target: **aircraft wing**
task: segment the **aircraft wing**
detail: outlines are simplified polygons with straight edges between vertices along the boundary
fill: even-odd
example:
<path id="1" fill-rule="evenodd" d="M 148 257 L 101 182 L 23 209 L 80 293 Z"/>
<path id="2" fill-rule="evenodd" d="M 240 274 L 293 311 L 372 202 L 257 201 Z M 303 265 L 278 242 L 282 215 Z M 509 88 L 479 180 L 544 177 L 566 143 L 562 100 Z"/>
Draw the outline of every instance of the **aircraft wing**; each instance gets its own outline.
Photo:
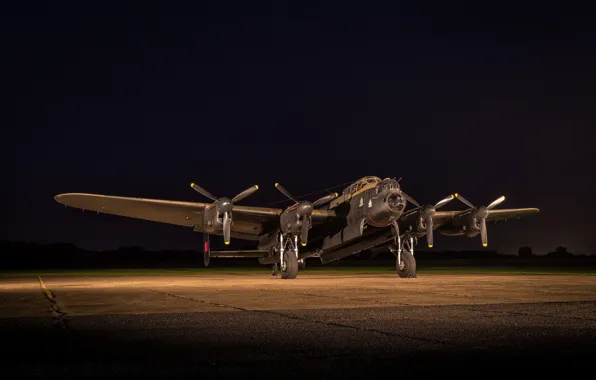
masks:
<path id="1" fill-rule="evenodd" d="M 206 208 L 212 205 L 205 203 L 189 202 L 153 199 L 137 198 L 79 193 L 68 193 L 55 196 L 56 201 L 67 206 L 102 213 L 189 227 L 194 227 L 195 231 L 201 232 L 203 213 Z M 233 205 L 233 224 L 231 228 L 231 237 L 249 240 L 256 240 L 270 229 L 279 227 L 279 216 L 283 210 L 275 208 L 244 206 Z M 335 217 L 335 212 L 331 210 L 314 210 L 312 214 L 312 224 L 319 224 L 331 217 Z M 214 235 L 221 235 L 222 231 L 215 231 Z"/>
<path id="2" fill-rule="evenodd" d="M 78 193 L 59 194 L 54 198 L 58 202 L 71 207 L 103 213 L 153 221 L 190 227 L 194 226 L 195 220 L 202 217 L 203 211 L 207 204 L 202 203 L 136 198 Z"/>
<path id="3" fill-rule="evenodd" d="M 487 218 L 487 222 L 491 222 L 504 221 L 510 219 L 519 219 L 526 216 L 539 212 L 539 208 L 521 208 L 517 209 L 492 209 L 489 214 Z"/>
<path id="4" fill-rule="evenodd" d="M 487 222 L 491 222 L 504 221 L 510 219 L 518 219 L 539 212 L 539 208 L 519 208 L 515 209 L 492 209 L 486 219 Z M 437 211 L 433 217 L 433 224 L 435 228 L 448 224 L 451 219 L 455 216 L 464 214 L 468 211 Z"/>

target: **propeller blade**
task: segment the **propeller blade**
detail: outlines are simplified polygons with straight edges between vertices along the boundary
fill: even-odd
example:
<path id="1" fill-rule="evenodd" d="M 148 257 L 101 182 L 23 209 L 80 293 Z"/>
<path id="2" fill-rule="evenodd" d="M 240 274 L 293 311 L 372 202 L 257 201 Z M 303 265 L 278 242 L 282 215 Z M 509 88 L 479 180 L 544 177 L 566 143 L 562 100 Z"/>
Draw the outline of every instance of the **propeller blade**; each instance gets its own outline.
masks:
<path id="1" fill-rule="evenodd" d="M 212 199 L 210 200 L 216 201 L 217 199 L 216 197 L 211 194 L 211 193 L 204 189 L 194 183 L 191 183 L 191 188 L 192 188 L 199 193 L 206 197 Z"/>
<path id="2" fill-rule="evenodd" d="M 306 247 L 308 235 L 308 226 L 309 228 L 308 218 L 304 217 L 302 222 L 301 231 L 301 245 Z"/>
<path id="3" fill-rule="evenodd" d="M 487 207 L 488 211 L 489 210 L 495 207 L 501 203 L 505 200 L 505 196 L 503 195 L 494 201 L 489 205 Z"/>
<path id="4" fill-rule="evenodd" d="M 299 201 L 294 198 L 281 184 L 277 183 L 275 183 L 275 187 L 281 192 L 288 198 L 296 203 L 299 203 Z"/>
<path id="5" fill-rule="evenodd" d="M 432 216 L 431 216 L 427 218 L 426 223 L 426 232 L 428 247 L 431 248 L 433 247 L 433 221 Z"/>
<path id="6" fill-rule="evenodd" d="M 420 207 L 420 204 L 417 202 L 411 197 L 404 192 L 402 190 L 402 195 L 405 197 L 408 202 L 416 206 L 416 207 Z"/>
<path id="7" fill-rule="evenodd" d="M 238 194 L 233 198 L 231 202 L 234 203 L 239 201 L 245 198 L 253 193 L 259 189 L 258 185 L 254 185 L 249 188 Z"/>
<path id="8" fill-rule="evenodd" d="M 454 199 L 454 195 L 453 194 L 439 201 L 434 207 L 436 209 L 440 208 L 441 207 L 449 202 Z"/>
<path id="9" fill-rule="evenodd" d="M 486 219 L 484 218 L 483 217 L 480 221 L 480 230 L 482 243 L 483 247 L 487 247 L 487 236 Z"/>
<path id="10" fill-rule="evenodd" d="M 472 208 L 476 207 L 474 205 L 464 198 L 464 197 L 457 193 L 456 194 L 455 192 L 454 197 L 459 199 L 462 203 L 466 204 L 468 207 Z"/>
<path id="11" fill-rule="evenodd" d="M 337 197 L 338 195 L 338 193 L 333 193 L 320 198 L 314 202 L 313 203 L 313 207 L 315 208 L 323 205 L 331 201 Z"/>
<path id="12" fill-rule="evenodd" d="M 230 234 L 231 220 L 229 212 L 225 212 L 223 218 L 223 226 L 224 244 L 228 245 L 230 242 Z"/>

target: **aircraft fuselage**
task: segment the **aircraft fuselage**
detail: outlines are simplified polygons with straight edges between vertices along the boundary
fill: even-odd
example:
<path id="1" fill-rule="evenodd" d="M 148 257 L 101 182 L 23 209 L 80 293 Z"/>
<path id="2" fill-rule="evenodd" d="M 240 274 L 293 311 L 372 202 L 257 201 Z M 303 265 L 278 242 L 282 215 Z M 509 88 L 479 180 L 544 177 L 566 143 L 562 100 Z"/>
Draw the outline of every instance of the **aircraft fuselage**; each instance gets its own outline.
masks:
<path id="1" fill-rule="evenodd" d="M 330 203 L 329 209 L 335 210 L 337 214 L 345 216 L 346 225 L 334 234 L 324 238 L 321 247 L 321 257 L 323 262 L 347 256 L 380 243 L 376 240 L 390 239 L 392 235 L 388 237 L 382 234 L 376 239 L 369 238 L 361 239 L 365 236 L 377 234 L 377 230 L 392 224 L 401 216 L 406 206 L 406 200 L 402 194 L 399 184 L 396 180 L 387 178 L 381 181 L 378 177 L 366 177 L 355 182 L 344 190 L 341 195 Z"/>

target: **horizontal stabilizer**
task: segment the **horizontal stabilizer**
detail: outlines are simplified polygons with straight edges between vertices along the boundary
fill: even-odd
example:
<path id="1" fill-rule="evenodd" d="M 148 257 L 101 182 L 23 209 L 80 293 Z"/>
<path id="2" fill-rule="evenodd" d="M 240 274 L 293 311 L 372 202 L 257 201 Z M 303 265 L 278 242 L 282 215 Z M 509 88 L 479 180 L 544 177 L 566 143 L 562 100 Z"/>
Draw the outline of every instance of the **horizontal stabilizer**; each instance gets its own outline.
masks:
<path id="1" fill-rule="evenodd" d="M 239 250 L 235 251 L 210 251 L 210 257 L 225 258 L 258 258 L 263 257 L 270 252 L 267 250 Z"/>

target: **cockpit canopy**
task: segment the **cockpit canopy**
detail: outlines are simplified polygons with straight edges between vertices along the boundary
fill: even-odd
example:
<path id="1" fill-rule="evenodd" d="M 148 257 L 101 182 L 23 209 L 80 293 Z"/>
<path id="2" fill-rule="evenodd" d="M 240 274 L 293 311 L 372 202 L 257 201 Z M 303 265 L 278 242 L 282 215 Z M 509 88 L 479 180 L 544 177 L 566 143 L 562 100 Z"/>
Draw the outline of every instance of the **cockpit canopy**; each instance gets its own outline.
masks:
<path id="1" fill-rule="evenodd" d="M 371 184 L 375 184 L 381 182 L 381 180 L 379 177 L 371 176 L 366 176 L 368 177 L 364 177 L 357 180 L 349 186 L 344 189 L 342 193 L 345 194 L 352 194 L 366 186 Z"/>
<path id="2" fill-rule="evenodd" d="M 377 194 L 389 190 L 400 190 L 400 186 L 398 181 L 394 179 L 390 178 L 384 178 L 376 187 L 376 192 Z"/>

